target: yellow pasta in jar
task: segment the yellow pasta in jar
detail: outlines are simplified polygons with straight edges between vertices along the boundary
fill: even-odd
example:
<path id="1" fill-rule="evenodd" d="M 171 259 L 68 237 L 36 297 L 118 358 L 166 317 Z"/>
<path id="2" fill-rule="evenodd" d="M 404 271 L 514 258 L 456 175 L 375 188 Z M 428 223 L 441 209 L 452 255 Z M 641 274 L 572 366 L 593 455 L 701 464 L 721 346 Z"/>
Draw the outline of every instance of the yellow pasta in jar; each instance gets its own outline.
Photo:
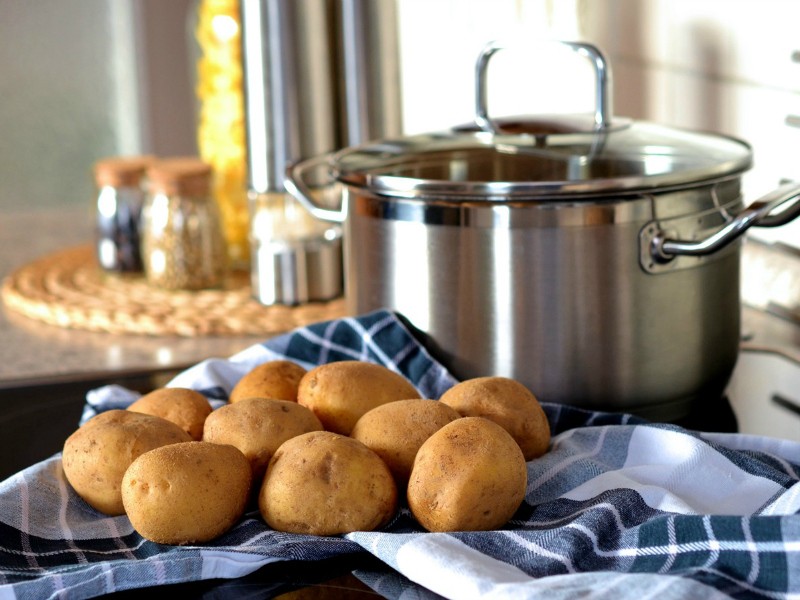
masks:
<path id="1" fill-rule="evenodd" d="M 195 34 L 201 55 L 197 64 L 197 76 L 196 95 L 199 102 L 198 145 L 200 157 L 213 167 L 215 178 L 213 193 L 221 214 L 231 267 L 246 270 L 249 266 L 249 217 L 246 186 L 246 156 L 244 106 L 240 41 L 239 0 L 200 0 Z"/>

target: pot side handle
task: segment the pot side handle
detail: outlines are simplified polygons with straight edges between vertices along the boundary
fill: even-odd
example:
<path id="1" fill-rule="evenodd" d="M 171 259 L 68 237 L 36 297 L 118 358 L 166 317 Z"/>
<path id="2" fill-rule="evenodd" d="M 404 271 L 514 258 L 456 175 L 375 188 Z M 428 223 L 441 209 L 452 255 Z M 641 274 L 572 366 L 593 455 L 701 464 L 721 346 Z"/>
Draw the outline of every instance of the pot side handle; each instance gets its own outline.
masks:
<path id="1" fill-rule="evenodd" d="M 650 240 L 650 254 L 657 263 L 664 264 L 679 256 L 704 256 L 712 254 L 726 246 L 738 238 L 751 226 L 772 227 L 783 225 L 800 216 L 800 183 L 792 182 L 778 188 L 755 201 L 723 227 L 703 240 L 679 240 L 667 238 L 665 232 L 659 231 Z"/>
<path id="2" fill-rule="evenodd" d="M 295 198 L 316 218 L 323 221 L 337 223 L 343 223 L 346 218 L 346 210 L 343 205 L 336 209 L 327 208 L 319 204 L 315 197 L 314 191 L 307 182 L 306 177 L 310 171 L 325 165 L 331 165 L 335 153 L 330 153 L 316 157 L 290 164 L 286 168 L 284 182 L 285 189 Z M 327 179 L 322 187 L 328 186 L 335 181 L 330 175 L 330 171 L 326 170 Z"/>

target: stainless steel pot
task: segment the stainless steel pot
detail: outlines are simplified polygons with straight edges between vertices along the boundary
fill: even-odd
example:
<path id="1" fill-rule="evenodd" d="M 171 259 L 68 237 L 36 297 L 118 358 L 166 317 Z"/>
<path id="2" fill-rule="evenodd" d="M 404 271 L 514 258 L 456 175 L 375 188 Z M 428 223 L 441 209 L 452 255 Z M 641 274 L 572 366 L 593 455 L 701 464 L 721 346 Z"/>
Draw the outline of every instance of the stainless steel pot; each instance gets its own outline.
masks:
<path id="1" fill-rule="evenodd" d="M 789 221 L 800 213 L 800 185 L 789 185 L 744 208 L 740 192 L 740 175 L 751 166 L 752 148 L 740 140 L 612 117 L 608 65 L 597 47 L 571 42 L 570 46 L 593 61 L 597 81 L 595 114 L 590 118 L 529 118 L 502 122 L 489 118 L 486 106 L 486 70 L 489 59 L 502 45 L 492 43 L 483 50 L 477 61 L 476 125 L 447 132 L 380 141 L 305 161 L 289 169 L 286 185 L 317 217 L 345 223 L 345 291 L 350 311 L 358 313 L 384 307 L 399 311 L 426 338 L 433 353 L 460 378 L 488 375 L 510 376 L 523 382 L 542 400 L 596 409 L 629 411 L 658 420 L 678 420 L 704 399 L 720 397 L 737 360 L 740 337 L 739 237 L 749 226 L 775 226 Z M 326 181 L 340 186 L 343 200 L 340 210 L 323 209 L 313 196 Z"/>

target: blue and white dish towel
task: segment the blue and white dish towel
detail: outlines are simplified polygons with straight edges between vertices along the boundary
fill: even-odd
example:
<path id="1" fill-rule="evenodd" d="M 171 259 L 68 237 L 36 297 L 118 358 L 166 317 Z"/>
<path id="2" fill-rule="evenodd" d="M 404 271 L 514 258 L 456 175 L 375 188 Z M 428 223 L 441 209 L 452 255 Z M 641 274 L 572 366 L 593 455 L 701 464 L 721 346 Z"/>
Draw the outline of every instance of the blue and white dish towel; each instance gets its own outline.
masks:
<path id="1" fill-rule="evenodd" d="M 642 600 L 646 598 L 800 598 L 800 444 L 761 436 L 702 433 L 667 424 L 652 424 L 627 415 L 592 412 L 544 403 L 553 433 L 552 448 L 546 455 L 528 463 L 528 488 L 524 503 L 507 527 L 493 532 L 424 533 L 405 507 L 384 530 L 331 537 L 315 537 L 274 532 L 254 510 L 229 532 L 207 545 L 178 547 L 155 544 L 137 535 L 126 516 L 107 517 L 93 510 L 73 493 L 63 475 L 59 454 L 0 483 L 0 598 L 89 598 L 115 591 L 206 579 L 242 577 L 274 561 L 308 561 L 370 553 L 388 565 L 397 576 L 418 586 L 417 597 L 521 599 L 588 597 Z M 308 368 L 335 360 L 353 359 L 376 362 L 402 373 L 428 398 L 435 399 L 456 382 L 392 312 L 379 311 L 361 316 L 314 324 L 249 348 L 231 358 L 205 360 L 177 376 L 169 385 L 198 389 L 218 407 L 244 372 L 267 360 L 289 358 Z M 83 419 L 105 410 L 128 406 L 138 394 L 110 385 L 89 393 Z M 385 597 L 408 597 L 408 589 L 386 577 L 366 582 Z"/>

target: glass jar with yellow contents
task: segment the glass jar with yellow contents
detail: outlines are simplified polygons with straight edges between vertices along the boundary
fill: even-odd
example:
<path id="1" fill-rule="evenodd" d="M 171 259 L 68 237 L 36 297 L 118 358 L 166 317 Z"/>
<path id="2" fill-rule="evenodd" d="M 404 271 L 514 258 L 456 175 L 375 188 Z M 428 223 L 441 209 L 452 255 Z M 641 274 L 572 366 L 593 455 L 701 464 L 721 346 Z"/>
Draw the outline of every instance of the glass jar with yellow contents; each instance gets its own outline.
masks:
<path id="1" fill-rule="evenodd" d="M 200 157 L 213 167 L 215 175 L 212 193 L 220 212 L 230 266 L 235 269 L 249 270 L 249 216 L 246 183 L 246 151 L 244 105 L 242 79 L 241 38 L 239 8 L 239 0 L 198 0 L 192 26 L 197 53 L 196 74 L 196 95 L 198 102 L 197 140 Z"/>
<path id="2" fill-rule="evenodd" d="M 223 284 L 227 265 L 226 248 L 217 206 L 211 195 L 213 177 L 211 166 L 199 159 L 190 157 L 161 160 L 150 166 L 147 172 L 150 187 L 142 210 L 141 233 L 144 270 L 148 282 L 159 288 L 193 290 L 218 287 Z"/>

